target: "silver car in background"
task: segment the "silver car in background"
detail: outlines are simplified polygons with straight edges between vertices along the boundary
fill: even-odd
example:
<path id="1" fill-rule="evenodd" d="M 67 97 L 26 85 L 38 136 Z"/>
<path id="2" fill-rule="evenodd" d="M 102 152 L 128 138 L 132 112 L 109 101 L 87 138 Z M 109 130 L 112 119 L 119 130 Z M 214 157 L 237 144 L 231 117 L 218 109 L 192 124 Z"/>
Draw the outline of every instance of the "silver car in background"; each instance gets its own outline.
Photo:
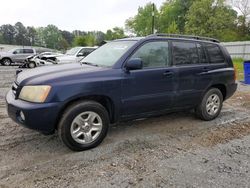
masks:
<path id="1" fill-rule="evenodd" d="M 58 57 L 57 56 L 57 60 L 56 60 L 58 64 L 73 63 L 79 63 L 80 61 L 81 60 L 96 49 L 98 48 L 96 47 L 75 47 L 71 49 L 66 52 L 65 55 Z"/>
<path id="2" fill-rule="evenodd" d="M 25 59 L 29 56 L 34 55 L 36 54 L 36 50 L 32 48 L 15 48 L 17 49 L 13 49 L 7 52 L 1 52 L 0 55 L 0 63 L 3 65 L 8 66 L 12 64 L 13 63 L 24 63 Z"/>

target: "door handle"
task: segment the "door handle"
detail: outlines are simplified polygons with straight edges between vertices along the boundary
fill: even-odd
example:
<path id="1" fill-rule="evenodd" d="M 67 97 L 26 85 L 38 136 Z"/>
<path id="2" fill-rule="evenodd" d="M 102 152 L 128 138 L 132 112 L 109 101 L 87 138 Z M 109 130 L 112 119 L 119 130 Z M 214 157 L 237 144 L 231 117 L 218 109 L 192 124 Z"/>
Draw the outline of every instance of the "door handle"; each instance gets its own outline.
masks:
<path id="1" fill-rule="evenodd" d="M 170 71 L 167 71 L 162 74 L 167 77 L 171 77 L 175 74 L 174 73 Z"/>
<path id="2" fill-rule="evenodd" d="M 205 67 L 201 70 L 203 70 L 203 72 L 207 72 L 211 69 L 207 68 L 209 67 Z"/>

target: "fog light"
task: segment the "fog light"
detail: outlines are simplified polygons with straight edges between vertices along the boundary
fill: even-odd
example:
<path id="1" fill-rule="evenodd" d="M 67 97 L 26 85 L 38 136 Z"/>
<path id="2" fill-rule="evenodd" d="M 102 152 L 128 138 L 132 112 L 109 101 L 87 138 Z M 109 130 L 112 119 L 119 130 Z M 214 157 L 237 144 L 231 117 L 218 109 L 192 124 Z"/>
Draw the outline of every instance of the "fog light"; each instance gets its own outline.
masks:
<path id="1" fill-rule="evenodd" d="M 25 116 L 23 112 L 21 110 L 20 113 L 20 117 L 22 121 L 25 121 Z"/>

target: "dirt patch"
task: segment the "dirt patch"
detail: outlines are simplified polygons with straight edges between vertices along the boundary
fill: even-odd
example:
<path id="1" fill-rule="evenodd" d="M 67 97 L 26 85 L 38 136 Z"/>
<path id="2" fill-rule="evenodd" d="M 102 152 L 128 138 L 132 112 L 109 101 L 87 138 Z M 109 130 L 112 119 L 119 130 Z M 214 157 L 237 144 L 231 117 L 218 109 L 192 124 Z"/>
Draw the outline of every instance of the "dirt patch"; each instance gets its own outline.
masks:
<path id="1" fill-rule="evenodd" d="M 212 129 L 200 135 L 193 140 L 196 143 L 204 147 L 212 147 L 218 144 L 224 144 L 230 141 L 231 140 L 242 138 L 242 137 L 250 134 L 250 124 L 249 122 L 247 123 L 231 123 L 225 127 L 219 127 L 215 129 Z"/>

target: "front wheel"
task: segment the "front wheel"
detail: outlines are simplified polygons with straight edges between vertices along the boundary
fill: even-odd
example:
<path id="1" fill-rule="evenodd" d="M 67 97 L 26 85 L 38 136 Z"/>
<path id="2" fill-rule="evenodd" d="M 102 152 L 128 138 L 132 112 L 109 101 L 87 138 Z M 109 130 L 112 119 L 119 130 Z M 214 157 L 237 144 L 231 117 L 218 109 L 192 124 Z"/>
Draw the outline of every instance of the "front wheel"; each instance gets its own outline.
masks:
<path id="1" fill-rule="evenodd" d="M 1 63 L 2 65 L 6 66 L 10 66 L 12 63 L 11 59 L 7 58 L 4 58 Z"/>
<path id="2" fill-rule="evenodd" d="M 199 106 L 195 109 L 197 116 L 203 120 L 208 121 L 215 119 L 220 113 L 222 108 L 223 102 L 223 98 L 222 94 L 220 90 L 216 88 L 211 88 L 211 89 L 207 91 L 207 92 L 204 96 Z"/>
<path id="3" fill-rule="evenodd" d="M 58 130 L 59 136 L 65 145 L 69 147 L 72 150 L 77 151 L 81 151 L 93 148 L 97 146 L 102 142 L 106 135 L 108 130 L 109 124 L 109 119 L 108 114 L 105 108 L 100 104 L 96 102 L 92 101 L 83 101 L 74 104 L 69 107 L 68 108 L 63 115 L 60 121 L 58 126 Z"/>
<path id="4" fill-rule="evenodd" d="M 35 68 L 36 67 L 36 63 L 34 62 L 29 62 L 28 65 L 29 68 Z"/>

